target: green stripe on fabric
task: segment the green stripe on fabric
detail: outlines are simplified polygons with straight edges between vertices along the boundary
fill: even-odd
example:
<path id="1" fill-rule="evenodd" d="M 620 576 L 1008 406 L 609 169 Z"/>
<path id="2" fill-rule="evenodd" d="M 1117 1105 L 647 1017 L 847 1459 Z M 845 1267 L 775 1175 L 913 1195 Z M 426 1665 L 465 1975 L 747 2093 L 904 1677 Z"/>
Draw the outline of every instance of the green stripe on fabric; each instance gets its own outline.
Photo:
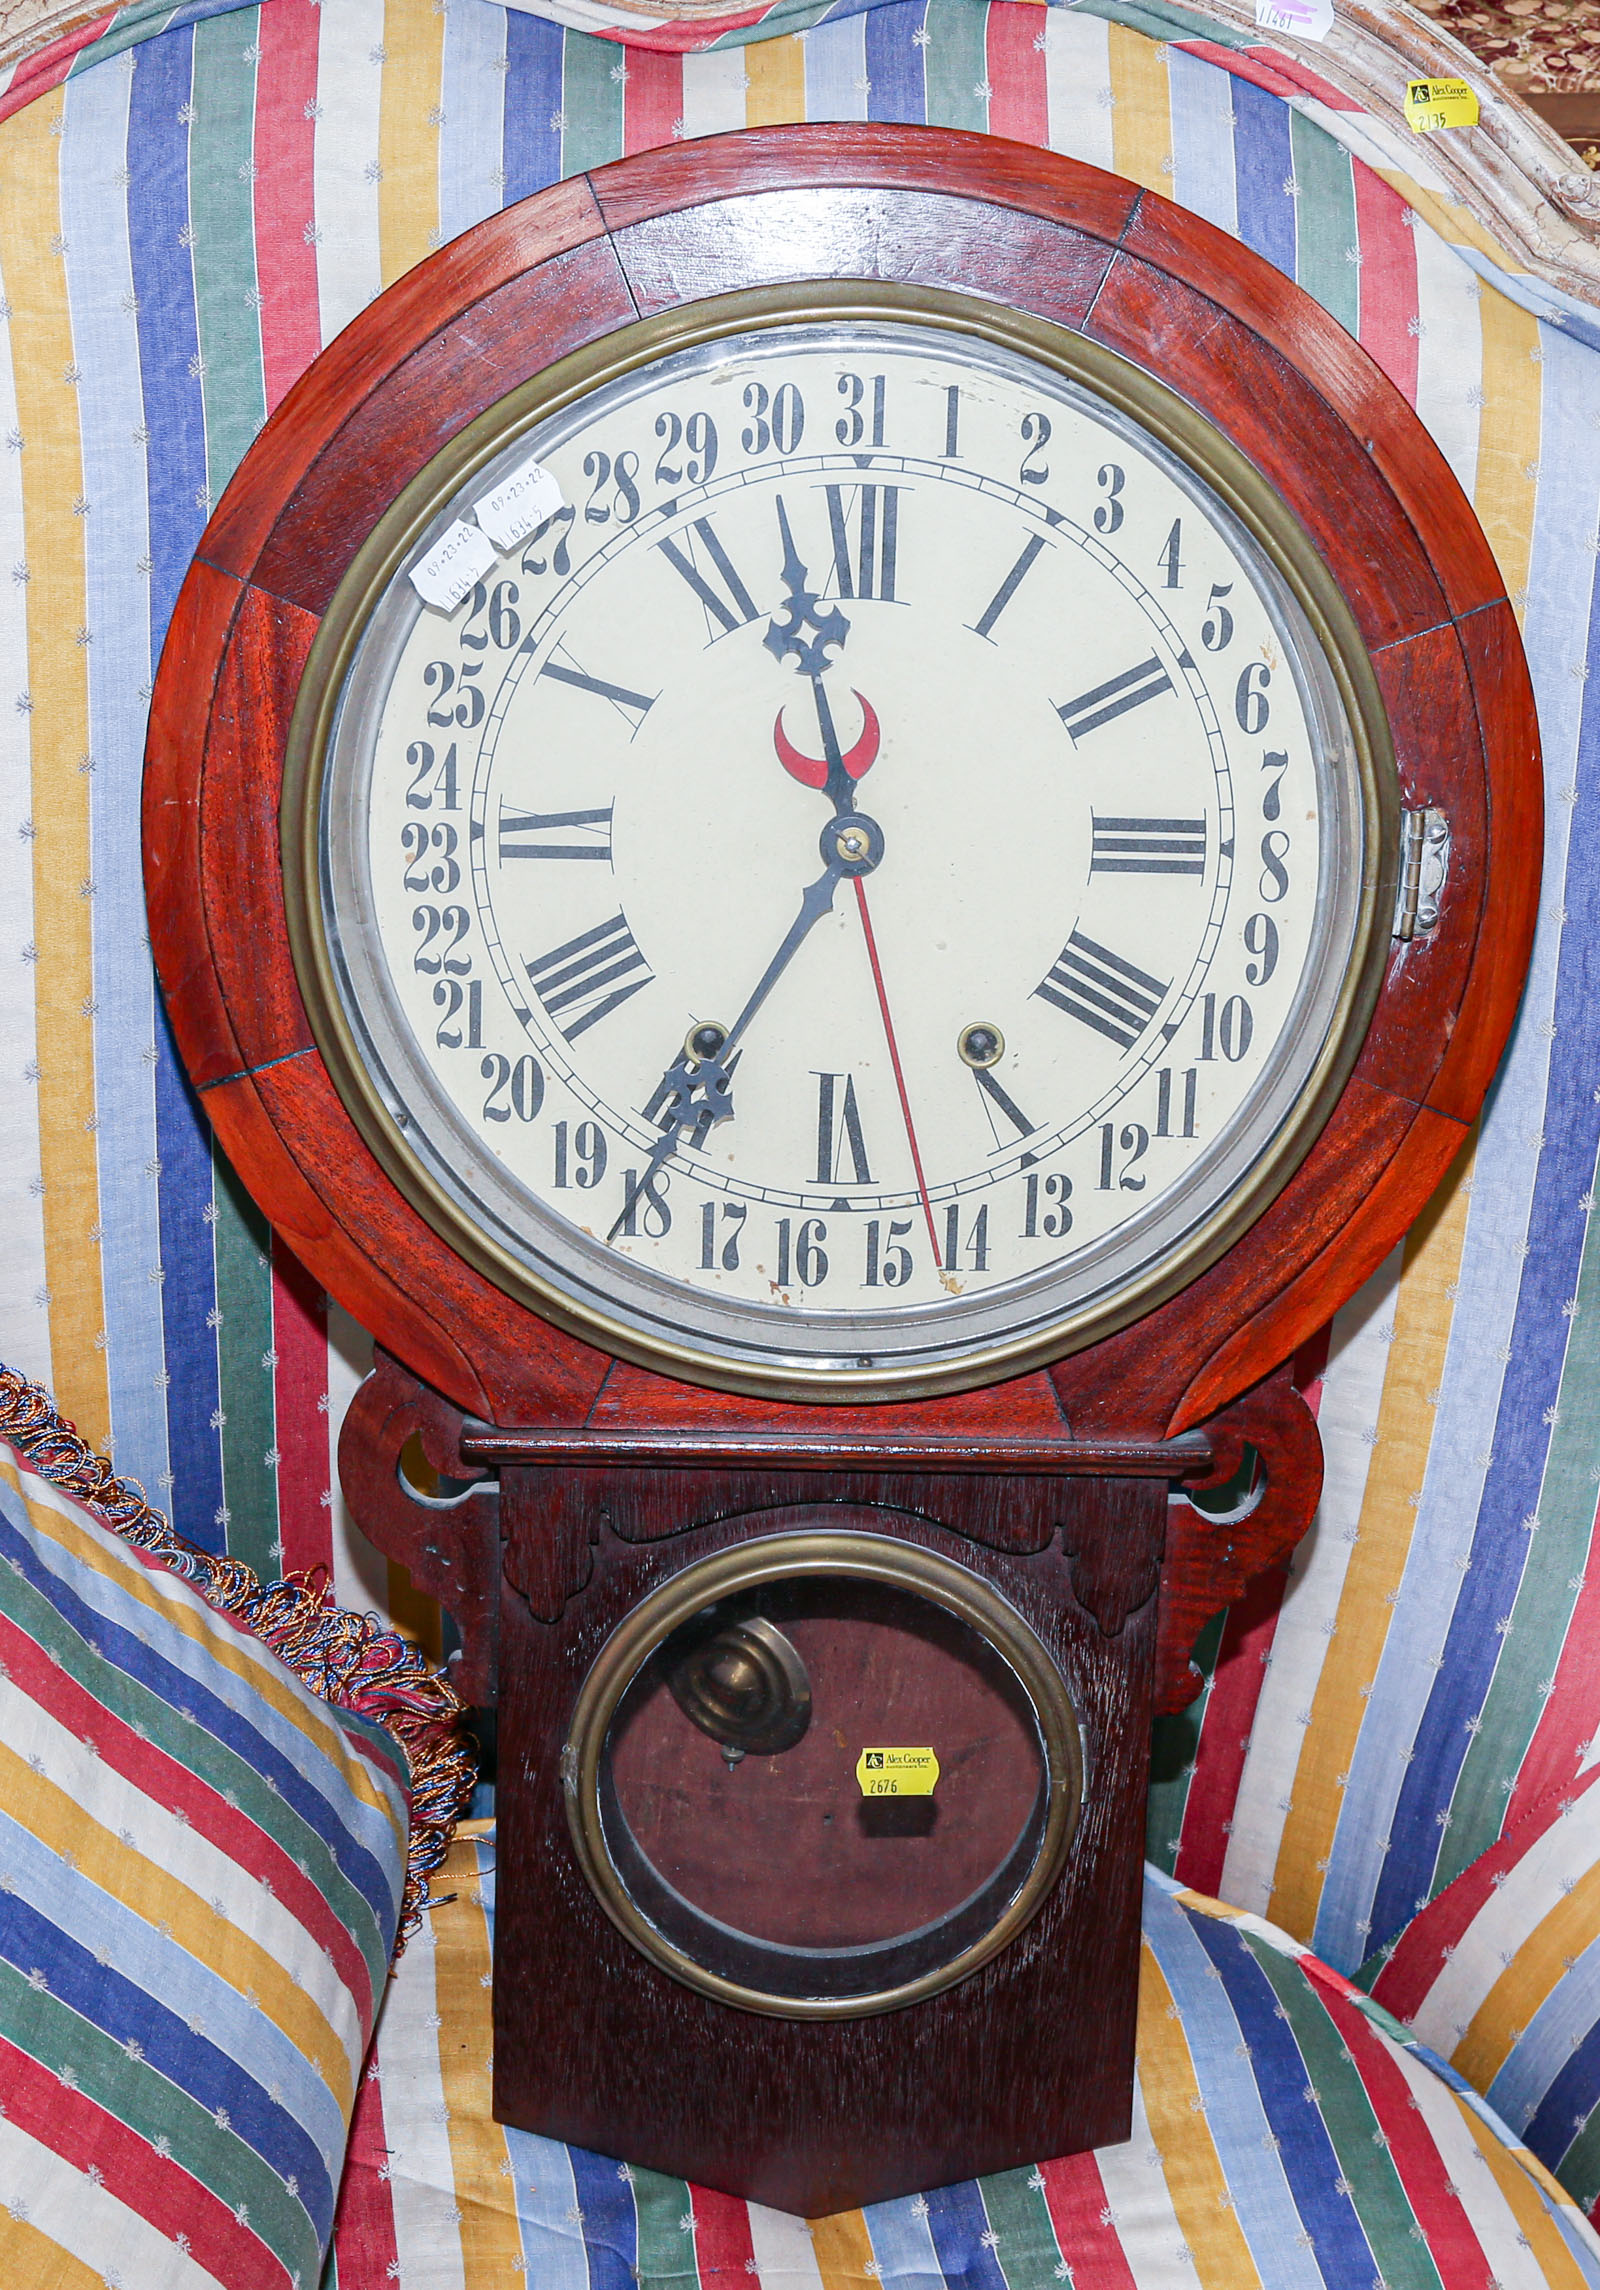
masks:
<path id="1" fill-rule="evenodd" d="M 318 2255 L 317 2235 L 309 2215 L 272 2168 L 239 2134 L 221 2128 L 213 2115 L 162 2070 L 134 2061 L 118 2041 L 31 1981 L 9 1962 L 0 1961 L 0 2021 L 9 2040 L 53 2075 L 70 2073 L 77 2090 L 152 2145 L 160 2139 L 163 2152 L 234 2212 L 245 2205 L 253 2232 L 292 2269 L 299 2264 L 310 2282 Z M 170 1999 L 155 1998 L 156 2003 L 179 2009 Z"/>
<path id="2" fill-rule="evenodd" d="M 1299 113 L 1290 112 L 1292 167 L 1296 186 L 1297 280 L 1353 336 L 1359 332 L 1359 271 L 1351 257 L 1359 244 L 1351 154 L 1319 127 Z"/>
<path id="3" fill-rule="evenodd" d="M 562 173 L 569 176 L 613 162 L 622 156 L 624 129 L 624 87 L 618 74 L 627 51 L 616 43 L 568 29 L 563 41 L 562 146 Z"/>
<path id="4" fill-rule="evenodd" d="M 637 2281 L 641 2290 L 660 2284 L 699 2284 L 694 2240 L 692 2198 L 686 2181 L 643 2169 L 634 2170 L 632 2177 L 637 2229 Z"/>
<path id="5" fill-rule="evenodd" d="M 1549 2165 L 1559 2182 L 1585 2212 L 1589 2212 L 1600 2197 L 1600 2109 L 1596 2109 L 1560 2158 Z"/>
<path id="6" fill-rule="evenodd" d="M 1442 2279 L 1424 2243 L 1414 2238 L 1415 2212 L 1388 2151 L 1388 2143 L 1355 2061 L 1314 1987 L 1308 1984 L 1294 1961 L 1250 1933 L 1239 1936 L 1272 1985 L 1304 2061 L 1322 2122 L 1334 2149 L 1348 2193 L 1387 2290 L 1444 2290 Z"/>
<path id="7" fill-rule="evenodd" d="M 808 30 L 828 15 L 835 0 L 781 0 L 757 24 L 738 27 L 725 33 L 708 45 L 713 50 L 763 42 L 778 36 L 793 36 Z"/>
<path id="8" fill-rule="evenodd" d="M 1230 28 L 1217 20 L 1202 18 L 1178 7 L 1161 5 L 1161 0 L 1148 0 L 1148 4 L 1136 5 L 1130 0 L 1086 0 L 1076 12 L 1122 26 L 1160 43 L 1195 39 L 1226 48 L 1243 48 L 1251 44 L 1255 34 Z"/>
<path id="9" fill-rule="evenodd" d="M 1538 1528 L 1525 1533 L 1529 1555 L 1481 1714 L 1481 1726 L 1471 1739 L 1452 1798 L 1431 1893 L 1436 1894 L 1498 1837 L 1504 1824 L 1509 1783 L 1514 1782 L 1538 1725 L 1577 1601 L 1594 1527 L 1596 1503 L 1593 1394 L 1600 1385 L 1600 1226 L 1589 1220 L 1537 1512 Z"/>
<path id="10" fill-rule="evenodd" d="M 354 1939 L 368 1967 L 374 1994 L 381 1994 L 388 1969 L 388 1942 L 366 1897 L 340 1869 L 330 1846 L 250 1763 L 199 1723 L 186 1720 L 163 1696 L 140 1683 L 88 1645 L 41 1592 L 8 1569 L 0 1577 L 4 1610 L 62 1671 L 128 1727 L 235 1806 L 304 1870 Z"/>
<path id="11" fill-rule="evenodd" d="M 73 76 L 159 34 L 180 12 L 180 7 L 169 0 L 150 0 L 150 4 L 131 6 L 125 9 L 102 37 L 83 50 L 74 59 L 68 76 Z"/>
<path id="12" fill-rule="evenodd" d="M 1227 1615 L 1225 1611 L 1211 1618 L 1197 1639 L 1189 1657 L 1206 1680 L 1200 1696 L 1183 1710 L 1158 1718 L 1153 1728 L 1150 1785 L 1147 1800 L 1146 1858 L 1168 1875 L 1173 1875 L 1206 1712 Z"/>
<path id="13" fill-rule="evenodd" d="M 1058 2290 L 1058 2268 L 1062 2261 L 1044 2193 L 1043 2182 L 1036 2169 L 1019 2169 L 979 2179 L 978 2187 L 995 2241 L 992 2249 L 1009 2290 Z"/>
<path id="14" fill-rule="evenodd" d="M 190 218 L 207 454 L 207 484 L 215 501 L 266 418 L 260 337 L 253 293 L 257 280 L 254 228 L 253 142 L 259 9 L 205 18 L 193 28 L 192 129 L 189 140 Z"/>
<path id="15" fill-rule="evenodd" d="M 982 132 L 988 129 L 986 6 L 967 0 L 927 0 L 925 19 L 926 44 L 922 51 L 925 86 L 925 116 L 927 125 Z"/>
<path id="16" fill-rule="evenodd" d="M 276 1470 L 265 1459 L 276 1447 L 270 1254 L 270 1229 L 213 1140 L 215 1279 L 219 1314 L 218 1347 L 226 1550 L 268 1582 L 281 1574 L 281 1543 Z"/>

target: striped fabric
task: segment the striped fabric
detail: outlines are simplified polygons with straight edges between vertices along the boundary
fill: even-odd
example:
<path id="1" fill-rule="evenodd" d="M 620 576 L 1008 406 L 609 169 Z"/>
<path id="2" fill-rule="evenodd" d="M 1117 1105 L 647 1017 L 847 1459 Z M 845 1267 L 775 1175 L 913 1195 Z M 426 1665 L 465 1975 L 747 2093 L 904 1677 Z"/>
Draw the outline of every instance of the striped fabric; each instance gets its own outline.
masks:
<path id="1" fill-rule="evenodd" d="M 915 119 L 1033 139 L 1119 171 L 1238 235 L 1332 310 L 1415 403 L 1473 499 L 1524 614 L 1550 769 L 1546 899 L 1529 997 L 1473 1154 L 1313 1361 L 1330 1468 L 1324 1513 L 1287 1582 L 1256 1594 L 1212 1640 L 1207 1698 L 1166 1737 L 1152 1811 L 1153 1854 L 1185 1880 L 1266 1913 L 1348 1971 L 1388 1940 L 1549 1786 L 1570 1778 L 1593 1731 L 1595 1461 L 1600 1261 L 1586 1250 L 1600 1130 L 1600 862 L 1594 650 L 1600 455 L 1593 323 L 1497 259 L 1490 230 L 1440 198 L 1417 137 L 1401 172 L 1389 130 L 1203 18 L 1158 5 L 1045 8 L 1004 0 L 852 0 L 619 41 L 580 29 L 605 17 L 460 0 L 206 0 L 176 9 L 140 0 L 98 37 L 31 60 L 0 135 L 0 503 L 0 781 L 0 1187 L 10 1259 L 0 1353 L 55 1389 L 66 1412 L 172 1509 L 180 1531 L 264 1568 L 328 1564 L 342 1604 L 396 1606 L 403 1596 L 339 1511 L 329 1453 L 367 1342 L 268 1235 L 217 1155 L 173 1061 L 143 950 L 135 805 L 145 700 L 172 597 L 210 506 L 264 415 L 328 337 L 432 246 L 556 177 L 674 137 L 797 118 Z"/>
<path id="2" fill-rule="evenodd" d="M 350 2115 L 398 1921 L 406 1862 L 408 1780 L 403 1753 L 378 1723 L 327 1708 L 245 1633 L 0 1449 L 0 2282 L 60 2290 L 314 2290 L 331 2232 Z"/>
<path id="3" fill-rule="evenodd" d="M 873 2281 L 906 2290 L 1257 2290 L 1572 2290 L 1600 2284 L 1600 2238 L 1481 2100 L 1347 1983 L 1271 1929 L 1151 1875 L 1146 1888 L 1134 2130 L 1126 2144 L 807 2224 L 765 2209 L 496 2125 L 490 2117 L 489 1966 L 494 1914 L 493 1833 L 461 1835 L 444 1873 L 448 1901 L 397 1970 L 358 2105 L 329 2290 L 501 2290 L 525 2278 L 546 2290 L 755 2280 L 765 2290 L 839 2290 Z"/>

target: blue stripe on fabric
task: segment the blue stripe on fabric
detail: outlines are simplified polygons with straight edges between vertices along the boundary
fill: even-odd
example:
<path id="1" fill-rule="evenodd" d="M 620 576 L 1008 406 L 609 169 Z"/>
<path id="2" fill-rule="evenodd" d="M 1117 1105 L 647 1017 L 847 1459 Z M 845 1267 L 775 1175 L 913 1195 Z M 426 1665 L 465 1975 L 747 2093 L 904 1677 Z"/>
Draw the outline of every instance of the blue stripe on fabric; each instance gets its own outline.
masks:
<path id="1" fill-rule="evenodd" d="M 1153 1871 L 1146 1874 L 1142 1931 L 1177 2006 L 1210 2133 L 1248 2248 L 1273 2250 L 1277 2272 L 1271 2290 L 1319 2290 L 1324 2278 L 1311 2252 L 1295 2241 L 1302 2225 L 1250 2063 L 1241 2058 L 1241 2025 L 1198 1937 L 1199 1914 L 1181 1906 Z"/>
<path id="2" fill-rule="evenodd" d="M 152 1631 L 161 1633 L 172 1672 L 202 1687 L 279 1753 L 286 1764 L 331 1801 L 348 1800 L 350 1832 L 382 1861 L 392 1849 L 397 1827 L 403 1831 L 409 1772 L 404 1751 L 378 1720 L 354 1711 L 338 1711 L 315 1696 L 284 1710 L 270 1696 L 290 1683 L 278 1658 L 249 1633 L 224 1624 L 229 1652 L 237 1650 L 242 1670 L 220 1658 L 215 1643 L 184 1630 L 164 1607 L 151 1608 L 134 1587 L 143 1573 L 142 1561 L 129 1557 L 126 1568 L 85 1566 L 63 1540 L 35 1526 L 18 1499 L 0 1487 L 0 1510 L 30 1543 L 48 1578 L 82 1601 L 83 1606 L 145 1647 L 152 1643 Z M 384 1802 L 372 1804 L 354 1790 L 341 1751 L 360 1757 L 363 1746 L 375 1753 L 361 1761 Z M 205 1609 L 203 1594 L 189 1585 L 189 1594 Z"/>
<path id="3" fill-rule="evenodd" d="M 1241 78 L 1230 80 L 1233 125 L 1238 229 L 1243 241 L 1293 279 L 1296 265 L 1296 210 L 1292 183 L 1293 167 L 1289 109 L 1281 99 Z"/>
<path id="4" fill-rule="evenodd" d="M 943 2290 L 942 2273 L 932 2237 L 926 2203 L 922 2198 L 905 2197 L 865 2207 L 862 2216 L 872 2251 L 872 2262 L 880 2279 L 895 2290 L 917 2290 L 922 2284 Z"/>
<path id="5" fill-rule="evenodd" d="M 538 2285 L 538 2290 L 589 2290 L 590 2272 L 586 2251 L 587 2219 L 584 2238 L 574 2233 L 573 2214 L 579 2203 L 571 2156 L 563 2143 L 507 2128 L 505 2134 L 512 2175 L 513 2194 L 529 2281 Z"/>
<path id="6" fill-rule="evenodd" d="M 1238 204 L 1231 93 L 1233 77 L 1219 67 L 1173 46 L 1168 54 L 1169 100 L 1174 168 L 1171 198 L 1233 235 L 1238 234 Z"/>
<path id="7" fill-rule="evenodd" d="M 1506 1534 L 1506 1525 L 1533 1510 L 1551 1435 L 1545 1412 L 1556 1405 L 1570 1324 L 1560 1309 L 1576 1288 L 1588 1219 L 1581 1203 L 1600 1150 L 1600 1117 L 1590 1059 L 1582 1050 L 1600 990 L 1600 867 L 1572 865 L 1565 879 L 1565 913 L 1553 1016 L 1556 1044 L 1570 1040 L 1576 1053 L 1553 1059 L 1542 1127 L 1544 1140 L 1528 1229 L 1528 1245 L 1493 1447 L 1466 1575 L 1397 1804 L 1391 1846 L 1373 1906 L 1374 1947 L 1396 1933 L 1428 1894 L 1442 1833 L 1438 1818 L 1449 1806 L 1470 1742 L 1467 1721 L 1482 1709 L 1502 1640 L 1496 1625 L 1512 1613 L 1521 1575 L 1538 1537 Z M 1600 694 L 1592 681 L 1585 683 L 1575 770 L 1579 814 L 1600 790 Z M 1586 657 L 1594 658 L 1600 637 L 1600 593 L 1592 589 Z"/>
<path id="8" fill-rule="evenodd" d="M 1496 2077 L 1489 2094 L 1491 2101 L 1532 2150 L 1553 2169 L 1593 2110 L 1600 2093 L 1600 2023 L 1590 2024 L 1576 2048 L 1566 2052 L 1563 2065 L 1540 2099 L 1526 2102 L 1508 2112 L 1499 2091 L 1505 2076 Z M 1575 2013 L 1562 2015 L 1565 2030 L 1582 2028 L 1584 2020 Z M 1506 2064 L 1519 2067 L 1520 2042 Z"/>
<path id="9" fill-rule="evenodd" d="M 126 192 L 116 179 L 125 162 L 132 73 L 110 69 L 67 84 L 60 187 L 69 303 L 76 364 L 84 491 L 93 508 L 84 525 L 88 653 L 90 850 L 98 1223 L 111 1438 L 118 1470 L 154 1488 L 169 1469 L 160 1288 L 147 1277 L 160 1255 L 155 1185 L 144 1172 L 157 1153 L 154 1098 L 155 980 L 143 950 L 146 922 L 139 841 L 128 825 L 137 816 L 147 710 L 139 694 L 152 677 L 147 580 L 139 568 L 150 548 L 145 465 L 134 440 L 143 423 Z"/>
<path id="10" fill-rule="evenodd" d="M 993 2245 L 983 2240 L 990 2227 L 979 2184 L 967 2180 L 940 2189 L 926 2196 L 928 2225 L 946 2285 L 962 2284 L 965 2290 L 1009 2290 Z"/>
<path id="11" fill-rule="evenodd" d="M 590 2290 L 637 2290 L 638 2245 L 637 2218 L 627 2166 L 576 2147 L 566 2149 L 573 2172 L 577 2202 L 583 2218 L 583 2241 L 588 2261 Z"/>
<path id="12" fill-rule="evenodd" d="M 508 15 L 517 13 L 481 0 L 454 0 L 444 18 L 438 163 L 440 229 L 447 241 L 498 209 L 503 198 L 521 195 L 502 188 L 499 175 L 505 168 L 503 141 L 509 74 L 501 68 L 507 56 Z M 558 108 L 559 88 L 546 109 Z"/>
<path id="13" fill-rule="evenodd" d="M 209 511 L 206 436 L 192 261 L 184 241 L 189 219 L 188 126 L 180 115 L 191 103 L 193 34 L 181 29 L 143 46 L 137 55 L 130 104 L 127 157 L 132 176 L 127 203 L 138 326 L 144 424 L 148 431 L 152 639 L 158 645 Z M 215 1327 L 206 1323 L 217 1307 L 211 1229 L 203 1214 L 213 1201 L 209 1135 L 175 1054 L 163 1009 L 156 1031 L 155 1103 L 168 1444 L 168 1469 L 158 1477 L 177 1530 L 209 1550 L 223 1550 L 224 1530 L 216 1515 L 223 1505 L 220 1437 L 211 1420 L 221 1407 Z"/>
<path id="14" fill-rule="evenodd" d="M 185 1674 L 157 1650 L 99 1614 L 72 1587 L 51 1575 L 30 1540 L 17 1532 L 4 1507 L 0 1505 L 0 1563 L 13 1560 L 22 1579 L 43 1596 L 86 1645 L 175 1710 L 188 1714 L 214 1739 L 275 1788 L 286 1807 L 323 1843 L 341 1872 L 366 1902 L 383 1932 L 392 1932 L 396 1911 L 398 1870 L 389 1869 L 354 1835 L 302 1769 L 265 1737 L 262 1728 L 229 1708 L 214 1690 Z M 339 1791 L 341 1801 L 350 1802 L 347 1791 Z"/>
<path id="15" fill-rule="evenodd" d="M 108 1964 L 141 1993 L 184 1999 L 186 2018 L 199 2017 L 215 2047 L 264 2088 L 283 2085 L 282 2104 L 315 2142 L 330 2193 L 342 2164 L 347 2132 L 343 2110 L 313 2061 L 258 2004 L 248 2004 L 210 1962 L 169 1933 L 163 1932 L 64 1860 L 23 1825 L 0 1810 L 0 1863 L 7 1871 L 7 1889 L 94 1961 Z M 212 1912 L 195 1896 L 195 1920 Z M 140 1848 L 129 1849 L 130 1863 Z"/>
<path id="16" fill-rule="evenodd" d="M 914 37 L 926 27 L 927 0 L 889 0 L 868 15 L 865 28 L 865 73 L 869 82 L 868 117 L 874 121 L 923 124 L 926 118 L 924 51 Z"/>
<path id="17" fill-rule="evenodd" d="M 331 2229 L 335 2191 L 317 2147 L 293 2115 L 203 2034 L 195 2032 L 161 2000 L 75 1942 L 13 1894 L 0 1894 L 0 1955 L 26 1977 L 40 1971 L 52 1997 L 125 2048 L 130 2041 L 142 2047 L 144 2067 L 163 2076 L 211 2113 L 225 2109 L 233 2133 L 283 2179 L 296 2177 L 299 2199 L 323 2238 Z"/>
<path id="18" fill-rule="evenodd" d="M 1348 2290 L 1349 2284 L 1370 2282 L 1376 2270 L 1374 2255 L 1351 2198 L 1338 2190 L 1343 2170 L 1311 2091 L 1310 2073 L 1287 2018 L 1281 2016 L 1276 1992 L 1237 1928 L 1191 1912 L 1190 1925 L 1217 1970 L 1250 2052 L 1251 2069 L 1273 2134 L 1279 2140 L 1294 2204 L 1313 2241 L 1317 2261 L 1329 2290 Z"/>
<path id="19" fill-rule="evenodd" d="M 819 24 L 807 35 L 804 51 L 806 114 L 808 121 L 861 120 L 867 116 L 867 102 L 863 84 L 866 78 L 866 26 L 854 15 L 849 20 Z"/>
<path id="20" fill-rule="evenodd" d="M 562 110 L 565 32 L 561 26 L 513 9 L 506 12 L 505 47 L 509 67 L 505 77 L 502 164 L 506 175 L 502 199 L 508 204 L 558 180 L 561 174 L 561 129 L 554 123 Z"/>

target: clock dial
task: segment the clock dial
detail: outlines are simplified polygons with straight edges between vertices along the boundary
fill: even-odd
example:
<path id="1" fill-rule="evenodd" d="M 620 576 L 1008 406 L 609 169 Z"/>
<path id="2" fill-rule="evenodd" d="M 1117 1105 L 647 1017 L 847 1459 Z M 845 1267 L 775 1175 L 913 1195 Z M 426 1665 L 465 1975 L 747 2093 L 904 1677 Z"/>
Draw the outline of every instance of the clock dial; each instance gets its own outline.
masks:
<path id="1" fill-rule="evenodd" d="M 970 1380 L 1006 1352 L 1067 1348 L 1199 1262 L 1222 1221 L 1284 1178 L 1341 1039 L 1375 840 L 1339 674 L 1274 552 L 1168 435 L 1085 378 L 982 335 L 887 319 L 776 324 L 644 358 L 529 423 L 439 499 L 365 613 L 320 778 L 321 895 L 334 995 L 391 1166 L 416 1172 L 431 1210 L 549 1308 L 603 1323 L 610 1345 L 730 1381 L 847 1373 Z M 456 517 L 535 460 L 549 512 L 448 611 L 424 603 L 408 574 Z"/>

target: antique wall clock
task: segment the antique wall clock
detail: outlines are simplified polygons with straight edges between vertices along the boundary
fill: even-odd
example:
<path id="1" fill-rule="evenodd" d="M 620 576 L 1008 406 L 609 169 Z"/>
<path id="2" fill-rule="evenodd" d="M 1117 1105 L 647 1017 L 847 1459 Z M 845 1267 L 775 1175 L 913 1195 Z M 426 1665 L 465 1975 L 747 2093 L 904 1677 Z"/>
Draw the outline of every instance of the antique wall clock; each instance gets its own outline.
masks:
<path id="1" fill-rule="evenodd" d="M 1034 150 L 929 130 L 765 130 L 644 156 L 554 188 L 471 231 L 391 289 L 314 364 L 247 457 L 201 543 L 167 643 L 153 711 L 145 822 L 152 937 L 184 1059 L 233 1161 L 279 1230 L 383 1347 L 341 1443 L 356 1515 L 458 1617 L 463 1687 L 502 1710 L 496 2107 L 507 2119 L 812 2213 L 1124 2135 L 1129 2112 L 1141 1814 L 1150 1713 L 1186 1698 L 1194 1628 L 1307 1524 L 1321 1474 L 1314 1427 L 1281 1365 L 1403 1232 L 1467 1133 L 1505 1037 L 1531 935 L 1539 805 L 1535 724 L 1513 618 L 1487 546 L 1440 455 L 1396 392 L 1309 298 L 1220 233 L 1122 181 Z M 1196 1508 L 1178 1490 L 1237 1479 L 1247 1447 L 1260 1461 L 1232 1510 Z M 461 1492 L 426 1498 L 398 1468 L 412 1438 Z"/>

